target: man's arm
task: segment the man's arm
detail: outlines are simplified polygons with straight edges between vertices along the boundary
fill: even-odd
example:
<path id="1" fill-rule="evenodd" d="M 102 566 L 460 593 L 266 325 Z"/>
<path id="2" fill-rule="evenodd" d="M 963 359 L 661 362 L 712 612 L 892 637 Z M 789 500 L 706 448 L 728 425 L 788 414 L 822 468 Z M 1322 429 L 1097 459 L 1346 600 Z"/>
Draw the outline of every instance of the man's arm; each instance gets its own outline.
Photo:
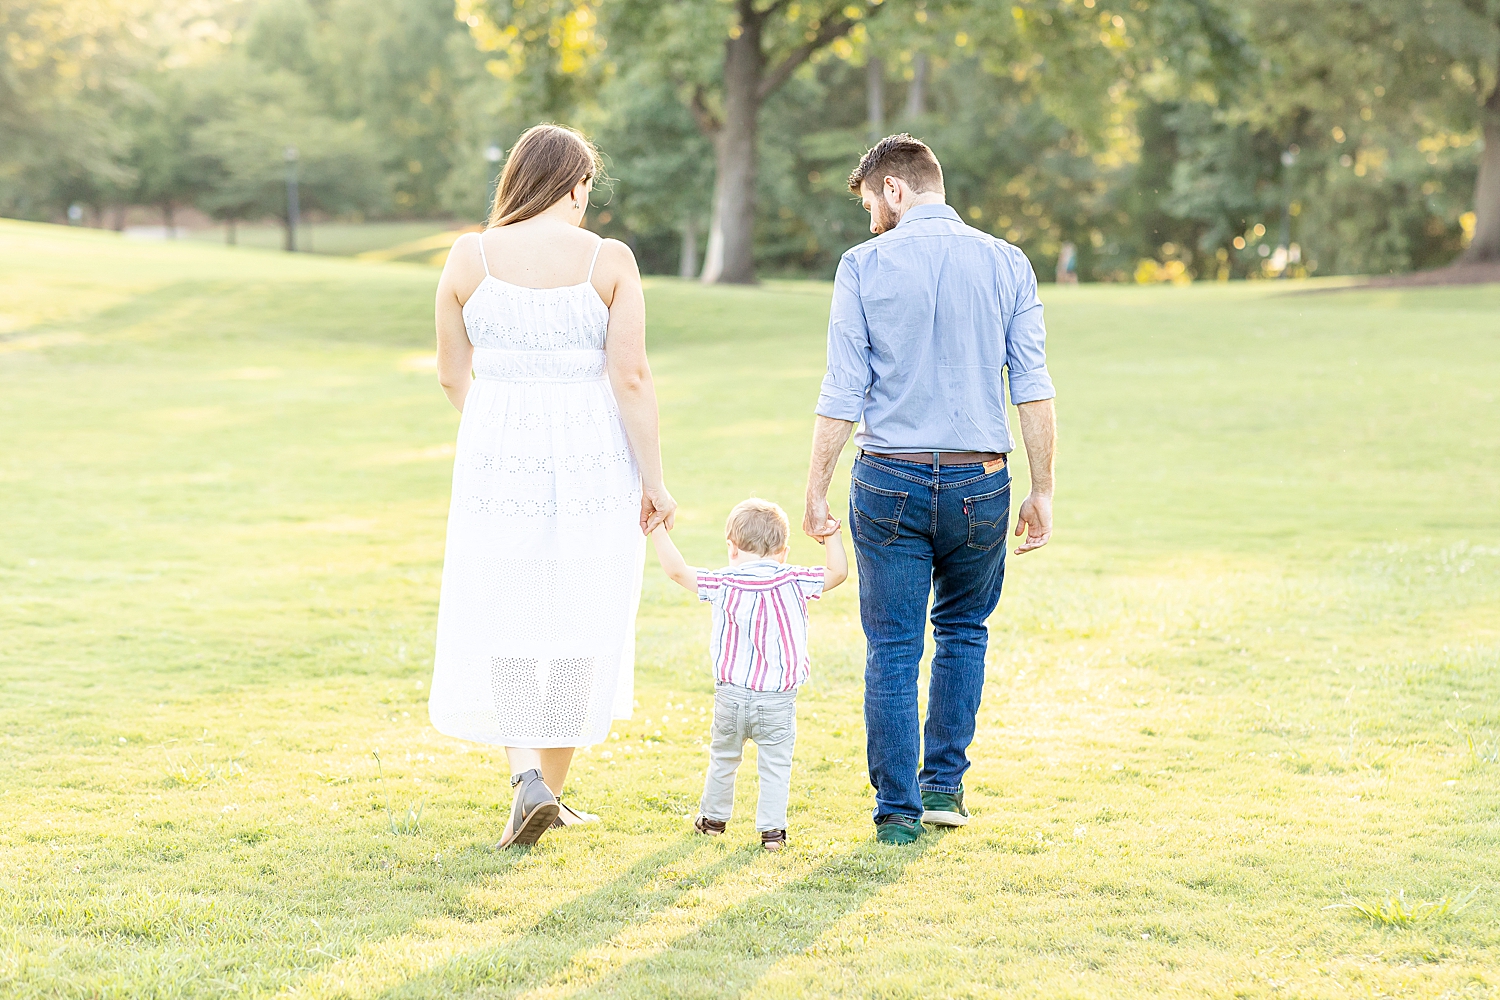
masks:
<path id="1" fill-rule="evenodd" d="M 1031 481 L 1031 492 L 1021 505 L 1015 530 L 1016 537 L 1026 534 L 1026 540 L 1014 552 L 1018 555 L 1040 548 L 1049 541 L 1052 528 L 1052 501 L 1054 485 L 1053 469 L 1056 440 L 1055 411 L 1053 399 L 1045 399 L 1018 404 L 1021 432 L 1026 449 Z"/>
<path id="2" fill-rule="evenodd" d="M 840 455 L 855 426 L 855 422 L 817 415 L 815 419 L 814 434 L 808 481 L 804 523 L 804 532 L 820 541 L 838 530 L 839 522 L 830 516 L 827 500 L 827 495 Z"/>
<path id="3" fill-rule="evenodd" d="M 854 259 L 847 253 L 841 260 L 835 277 L 828 332 L 828 366 L 817 405 L 812 454 L 808 478 L 804 531 L 820 542 L 838 528 L 838 522 L 828 515 L 827 493 L 840 455 L 863 412 L 866 395 L 873 378 L 870 361 L 870 335 L 859 291 L 859 276 Z"/>

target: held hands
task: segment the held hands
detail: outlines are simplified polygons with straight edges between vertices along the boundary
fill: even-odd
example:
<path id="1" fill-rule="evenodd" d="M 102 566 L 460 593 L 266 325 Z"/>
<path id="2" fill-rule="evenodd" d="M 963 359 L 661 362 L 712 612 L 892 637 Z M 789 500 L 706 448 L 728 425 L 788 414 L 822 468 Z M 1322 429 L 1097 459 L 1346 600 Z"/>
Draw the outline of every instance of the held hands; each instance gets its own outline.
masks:
<path id="1" fill-rule="evenodd" d="M 826 538 L 838 532 L 841 526 L 839 521 L 831 517 L 826 497 L 818 497 L 808 496 L 806 504 L 803 528 L 806 534 L 823 544 Z"/>
<path id="2" fill-rule="evenodd" d="M 664 527 L 669 531 L 674 527 L 677 504 L 663 484 L 655 487 L 643 487 L 641 502 L 640 525 L 643 534 L 649 536 L 658 527 Z"/>
<path id="3" fill-rule="evenodd" d="M 1049 541 L 1052 528 L 1052 496 L 1031 493 L 1023 502 L 1020 508 L 1014 534 L 1018 537 L 1025 533 L 1026 539 L 1014 552 L 1017 556 L 1044 546 Z"/>

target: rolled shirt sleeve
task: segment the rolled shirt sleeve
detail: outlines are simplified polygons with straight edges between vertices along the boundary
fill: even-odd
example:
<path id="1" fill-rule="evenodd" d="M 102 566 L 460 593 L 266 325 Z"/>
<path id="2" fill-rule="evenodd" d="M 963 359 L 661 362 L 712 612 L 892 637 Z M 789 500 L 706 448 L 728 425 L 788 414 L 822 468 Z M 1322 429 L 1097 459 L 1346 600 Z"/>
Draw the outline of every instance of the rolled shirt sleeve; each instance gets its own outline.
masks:
<path id="1" fill-rule="evenodd" d="M 847 254 L 840 262 L 834 284 L 828 332 L 827 370 L 815 412 L 829 418 L 857 422 L 862 418 L 867 392 L 873 378 L 870 357 L 869 331 L 859 291 L 859 274 Z"/>
<path id="2" fill-rule="evenodd" d="M 1011 264 L 1015 280 L 1015 306 L 1006 331 L 1006 355 L 1011 403 L 1018 404 L 1054 398 L 1055 390 L 1046 365 L 1045 347 L 1046 333 L 1035 271 L 1026 257 L 1018 250 L 1013 250 Z"/>
<path id="3" fill-rule="evenodd" d="M 698 599 L 702 602 L 711 602 L 723 587 L 723 576 L 703 569 L 697 569 L 696 576 Z"/>
<path id="4" fill-rule="evenodd" d="M 797 567 L 794 572 L 794 579 L 799 592 L 804 601 L 819 600 L 824 590 L 826 575 L 826 567 Z"/>

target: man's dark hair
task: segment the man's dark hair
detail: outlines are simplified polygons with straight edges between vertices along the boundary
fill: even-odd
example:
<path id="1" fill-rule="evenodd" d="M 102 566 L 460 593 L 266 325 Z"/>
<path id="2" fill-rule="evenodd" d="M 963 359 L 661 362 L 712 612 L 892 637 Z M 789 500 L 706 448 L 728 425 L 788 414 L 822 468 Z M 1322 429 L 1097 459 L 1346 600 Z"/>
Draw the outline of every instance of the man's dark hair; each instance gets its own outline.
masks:
<path id="1" fill-rule="evenodd" d="M 877 188 L 881 185 L 885 176 L 901 177 L 916 193 L 941 191 L 943 187 L 942 169 L 936 156 L 925 143 L 905 133 L 885 137 L 867 151 L 849 178 L 850 191 L 860 195 L 862 186 L 869 179 Z"/>

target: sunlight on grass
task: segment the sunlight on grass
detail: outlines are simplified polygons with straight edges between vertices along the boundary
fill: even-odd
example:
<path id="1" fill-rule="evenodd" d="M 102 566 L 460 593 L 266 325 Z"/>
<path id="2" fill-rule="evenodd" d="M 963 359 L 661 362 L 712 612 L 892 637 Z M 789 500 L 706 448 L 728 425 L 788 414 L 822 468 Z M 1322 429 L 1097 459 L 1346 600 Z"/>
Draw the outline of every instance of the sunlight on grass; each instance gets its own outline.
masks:
<path id="1" fill-rule="evenodd" d="M 1351 900 L 1325 907 L 1331 910 L 1348 910 L 1381 925 L 1397 927 L 1407 927 L 1420 922 L 1456 914 L 1464 910 L 1476 895 L 1477 889 L 1458 897 L 1445 896 L 1438 900 L 1408 903 L 1405 898 L 1405 894 L 1402 890 L 1370 902 Z"/>
<path id="2" fill-rule="evenodd" d="M 425 718 L 456 420 L 430 368 L 432 272 L 420 267 L 124 241 L 80 230 L 0 222 L 0 524 L 0 995 L 7 997 L 796 997 L 1486 997 L 1500 992 L 1500 923 L 1491 886 L 1500 880 L 1500 555 L 1492 509 L 1500 488 L 1500 343 L 1492 334 L 1500 290 L 1479 288 L 1281 298 L 1271 286 L 1047 289 L 1052 370 L 1062 395 L 1057 535 L 1045 551 L 1009 561 L 966 789 L 972 824 L 894 852 L 872 844 L 860 694 L 864 655 L 855 588 L 842 588 L 813 608 L 813 678 L 800 695 L 789 850 L 767 857 L 753 829 L 754 765 L 744 765 L 729 834 L 709 843 L 691 832 L 712 700 L 704 610 L 648 564 L 640 618 L 635 716 L 577 757 L 565 797 L 603 822 L 553 832 L 530 852 L 495 852 L 509 802 L 504 753 L 437 735 Z M 669 482 L 682 504 L 676 538 L 691 562 L 721 561 L 724 513 L 751 493 L 799 510 L 829 290 L 811 282 L 720 289 L 652 278 L 647 294 Z M 793 558 L 817 559 L 815 544 L 796 538 Z"/>

